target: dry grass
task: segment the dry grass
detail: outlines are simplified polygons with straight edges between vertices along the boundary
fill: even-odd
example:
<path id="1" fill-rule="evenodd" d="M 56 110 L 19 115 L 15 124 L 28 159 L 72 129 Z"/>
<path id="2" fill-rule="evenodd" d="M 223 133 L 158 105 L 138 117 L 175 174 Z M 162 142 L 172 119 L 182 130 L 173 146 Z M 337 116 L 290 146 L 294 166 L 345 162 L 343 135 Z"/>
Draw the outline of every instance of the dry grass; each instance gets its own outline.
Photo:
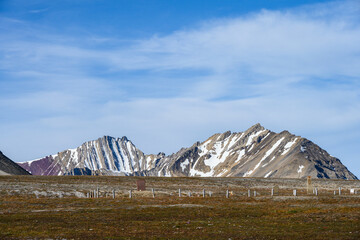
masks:
<path id="1" fill-rule="evenodd" d="M 257 189 L 262 196 L 247 198 L 246 193 L 246 186 L 230 187 L 238 193 L 227 199 L 223 193 L 223 187 L 229 185 L 221 185 L 221 181 L 216 180 L 205 183 L 203 179 L 190 179 L 148 178 L 146 183 L 163 192 L 152 199 L 150 192 L 134 193 L 134 197 L 130 199 L 125 195 L 118 194 L 116 199 L 108 198 L 91 199 L 71 197 L 57 198 L 41 197 L 37 198 L 33 195 L 21 194 L 7 195 L 5 189 L 20 186 L 24 189 L 34 186 L 48 190 L 57 185 L 63 190 L 70 184 L 87 188 L 100 185 L 102 189 L 112 189 L 121 182 L 121 186 L 117 186 L 118 192 L 134 187 L 134 178 L 113 178 L 69 177 L 51 178 L 28 177 L 24 178 L 0 178 L 3 193 L 0 197 L 0 239 L 156 239 L 293 239 L 360 239 L 360 198 L 356 196 L 334 196 L 327 194 L 317 197 L 312 196 L 292 197 L 290 189 L 283 188 L 283 193 L 289 196 L 279 196 L 272 198 L 266 195 L 268 189 Z M 176 189 L 180 185 L 184 187 L 184 180 L 194 192 L 198 192 L 199 196 L 178 198 Z M 204 198 L 200 195 L 202 187 L 219 192 L 217 196 Z M 46 186 L 35 185 L 40 183 Z"/>

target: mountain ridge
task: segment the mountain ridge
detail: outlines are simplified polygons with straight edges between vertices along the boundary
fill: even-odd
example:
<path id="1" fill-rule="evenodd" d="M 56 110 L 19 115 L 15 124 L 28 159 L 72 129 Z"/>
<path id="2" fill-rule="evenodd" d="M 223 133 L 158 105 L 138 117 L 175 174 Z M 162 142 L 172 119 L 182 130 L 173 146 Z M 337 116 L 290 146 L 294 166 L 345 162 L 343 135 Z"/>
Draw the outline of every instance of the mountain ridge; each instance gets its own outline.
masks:
<path id="1" fill-rule="evenodd" d="M 164 153 L 152 154 L 145 154 L 134 145 L 127 137 L 117 138 L 106 136 L 84 143 L 76 149 L 70 149 L 34 161 L 18 163 L 34 175 L 123 175 L 158 176 L 173 176 L 234 177 L 259 177 L 282 178 L 303 178 L 309 176 L 316 178 L 349 179 L 358 179 L 337 158 L 333 157 L 324 150 L 309 140 L 292 134 L 285 130 L 279 133 L 272 132 L 258 123 L 243 132 L 233 132 L 229 131 L 214 134 L 202 142 L 195 142 L 191 147 L 181 148 L 178 152 L 168 155 Z"/>
<path id="2" fill-rule="evenodd" d="M 28 172 L 16 163 L 6 156 L 0 151 L 0 175 L 30 175 L 30 173 Z"/>

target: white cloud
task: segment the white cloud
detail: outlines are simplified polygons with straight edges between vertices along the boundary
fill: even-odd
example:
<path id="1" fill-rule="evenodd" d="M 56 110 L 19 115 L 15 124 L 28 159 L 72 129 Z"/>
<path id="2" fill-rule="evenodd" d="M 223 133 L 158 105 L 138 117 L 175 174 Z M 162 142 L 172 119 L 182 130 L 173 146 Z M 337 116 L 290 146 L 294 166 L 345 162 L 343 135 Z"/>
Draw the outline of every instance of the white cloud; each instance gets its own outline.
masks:
<path id="1" fill-rule="evenodd" d="M 204 68 L 219 72 L 235 71 L 239 68 L 247 68 L 254 74 L 259 74 L 274 77 L 297 75 L 314 76 L 331 76 L 335 74 L 350 76 L 358 76 L 360 72 L 358 67 L 360 47 L 357 43 L 360 39 L 360 27 L 358 23 L 354 26 L 353 22 L 344 22 L 343 17 L 344 12 L 334 13 L 333 20 L 319 18 L 312 15 L 299 15 L 296 11 L 280 12 L 263 11 L 257 14 L 242 18 L 223 20 L 218 22 L 212 21 L 201 28 L 188 31 L 180 31 L 165 37 L 156 37 L 152 39 L 143 41 L 137 45 L 129 52 L 119 52 L 118 66 L 119 68 L 134 69 L 181 69 Z M 128 54 L 131 56 L 125 58 L 121 57 Z"/>
<path id="2" fill-rule="evenodd" d="M 286 11 L 263 11 L 242 17 L 208 21 L 197 27 L 178 31 L 170 35 L 139 40 L 116 47 L 106 47 L 112 39 L 92 36 L 96 47 L 75 36 L 61 36 L 48 38 L 39 30 L 34 30 L 36 37 L 27 40 L 16 31 L 7 34 L 0 43 L 0 72 L 11 80 L 0 82 L 0 86 L 15 89 L 24 82 L 29 82 L 13 94 L 9 93 L 0 97 L 0 111 L 9 113 L 0 122 L 1 146 L 16 152 L 18 147 L 29 150 L 19 153 L 19 160 L 27 160 L 79 145 L 84 141 L 96 138 L 106 134 L 120 137 L 125 134 L 147 153 L 162 151 L 170 153 L 184 146 L 188 146 L 197 140 L 203 140 L 213 133 L 229 130 L 241 131 L 258 122 L 275 131 L 286 129 L 309 138 L 322 146 L 333 148 L 337 143 L 325 139 L 335 132 L 343 132 L 340 138 L 345 139 L 360 129 L 360 67 L 360 10 L 356 1 L 345 1 L 300 8 Z"/>
<path id="3" fill-rule="evenodd" d="M 109 69 L 121 69 L 136 70 L 146 69 L 159 71 L 170 69 L 208 69 L 212 71 L 221 72 L 236 71 L 240 68 L 245 68 L 253 74 L 257 74 L 275 77 L 294 75 L 325 76 L 331 76 L 335 74 L 350 76 L 358 76 L 360 71 L 358 67 L 360 48 L 358 42 L 360 35 L 359 16 L 355 20 L 349 16 L 358 16 L 360 11 L 355 2 L 350 1 L 345 3 L 339 2 L 312 7 L 312 11 L 303 8 L 287 11 L 264 11 L 244 17 L 206 22 L 200 27 L 189 30 L 179 31 L 164 37 L 155 37 L 139 41 L 131 46 L 109 49 L 95 49 L 87 48 L 80 44 L 74 45 L 74 41 L 86 43 L 86 40 L 76 39 L 76 37 L 60 37 L 58 41 L 52 36 L 49 43 L 38 34 L 42 42 L 13 42 L 5 44 L 7 56 L 13 64 L 15 58 L 21 56 L 26 66 L 42 68 L 43 64 L 50 69 L 70 69 L 74 71 L 87 65 L 104 63 Z"/>

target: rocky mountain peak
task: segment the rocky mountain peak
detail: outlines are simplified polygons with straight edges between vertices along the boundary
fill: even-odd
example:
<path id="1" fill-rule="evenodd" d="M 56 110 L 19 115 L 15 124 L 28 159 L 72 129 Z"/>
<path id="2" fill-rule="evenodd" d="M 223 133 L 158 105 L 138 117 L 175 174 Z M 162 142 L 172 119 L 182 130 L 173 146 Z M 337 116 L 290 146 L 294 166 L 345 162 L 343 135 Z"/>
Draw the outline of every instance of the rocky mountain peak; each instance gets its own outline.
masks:
<path id="1" fill-rule="evenodd" d="M 221 141 L 227 138 L 231 135 L 231 131 L 227 131 L 225 132 L 221 134 L 220 133 L 217 139 L 217 141 Z"/>
<path id="2" fill-rule="evenodd" d="M 256 124 L 250 127 L 246 132 L 256 132 L 261 131 L 266 129 L 259 123 L 256 123 Z"/>
<path id="3" fill-rule="evenodd" d="M 126 136 L 122 136 L 124 137 L 121 137 L 121 141 L 128 142 L 129 140 Z"/>

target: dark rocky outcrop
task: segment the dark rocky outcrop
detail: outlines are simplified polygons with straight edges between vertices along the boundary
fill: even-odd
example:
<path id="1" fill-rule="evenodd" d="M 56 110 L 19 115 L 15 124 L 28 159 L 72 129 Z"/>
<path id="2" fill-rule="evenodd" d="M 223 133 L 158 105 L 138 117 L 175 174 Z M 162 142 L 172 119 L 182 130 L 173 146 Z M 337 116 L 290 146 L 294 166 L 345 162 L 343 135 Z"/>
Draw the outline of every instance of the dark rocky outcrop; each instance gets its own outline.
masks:
<path id="1" fill-rule="evenodd" d="M 29 175 L 31 174 L 17 164 L 7 157 L 1 152 L 0 153 L 0 175 Z"/>

